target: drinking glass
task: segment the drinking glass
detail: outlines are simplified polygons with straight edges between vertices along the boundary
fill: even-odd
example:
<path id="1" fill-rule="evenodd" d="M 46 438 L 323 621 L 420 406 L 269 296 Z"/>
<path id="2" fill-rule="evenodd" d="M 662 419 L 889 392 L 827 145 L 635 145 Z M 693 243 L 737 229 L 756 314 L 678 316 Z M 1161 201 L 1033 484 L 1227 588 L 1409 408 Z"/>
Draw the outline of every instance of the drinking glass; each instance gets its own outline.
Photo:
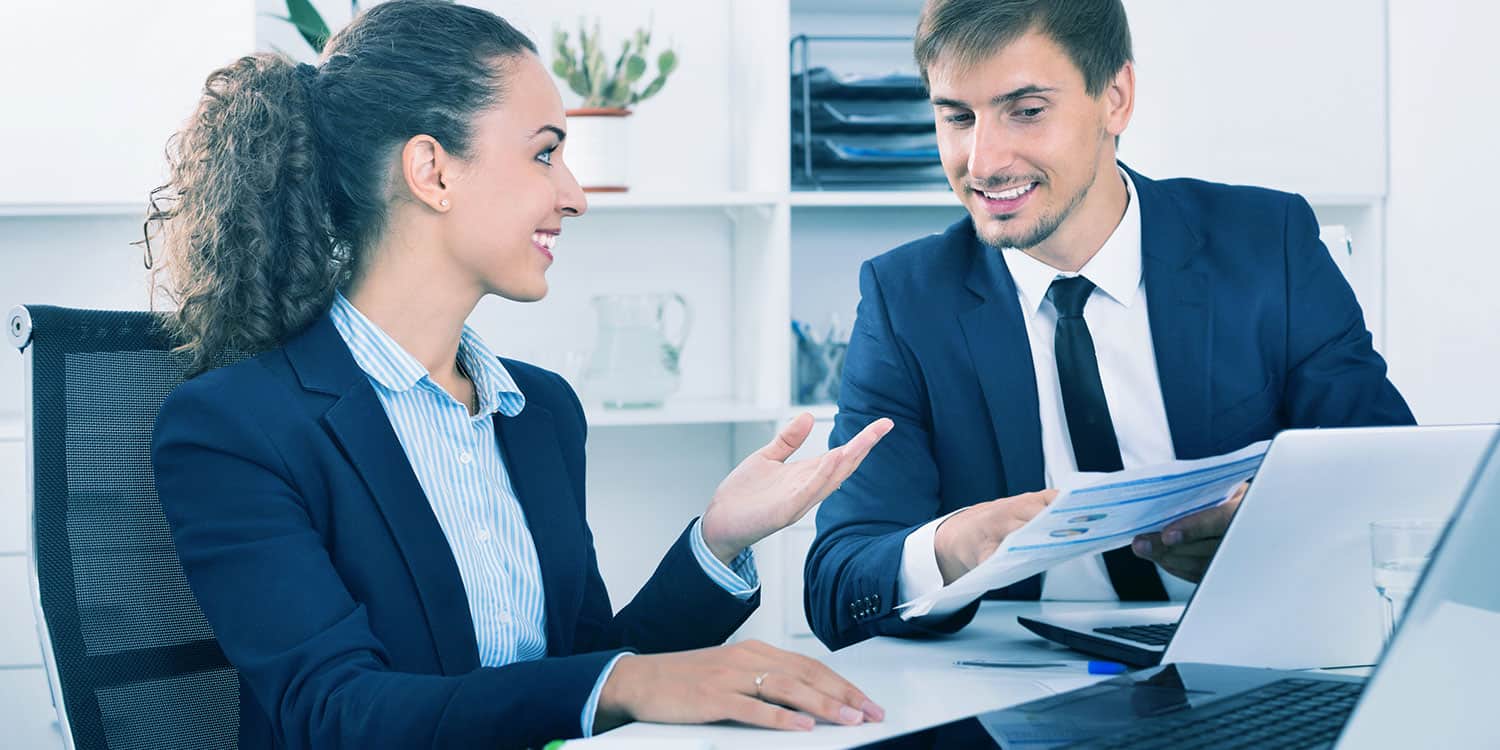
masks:
<path id="1" fill-rule="evenodd" d="M 1436 542 L 1443 529 L 1443 522 L 1431 519 L 1376 520 L 1370 527 L 1374 586 L 1384 602 L 1384 640 L 1388 643 L 1403 613 Z"/>

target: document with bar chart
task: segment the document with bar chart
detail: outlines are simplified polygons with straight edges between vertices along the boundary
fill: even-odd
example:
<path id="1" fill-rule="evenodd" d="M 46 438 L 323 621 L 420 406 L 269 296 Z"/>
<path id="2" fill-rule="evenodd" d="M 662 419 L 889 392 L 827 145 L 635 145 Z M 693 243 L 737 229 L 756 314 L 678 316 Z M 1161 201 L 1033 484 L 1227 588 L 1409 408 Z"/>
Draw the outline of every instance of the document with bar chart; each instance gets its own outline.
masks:
<path id="1" fill-rule="evenodd" d="M 1069 559 L 1127 545 L 1135 535 L 1158 531 L 1173 521 L 1225 502 L 1238 484 L 1255 475 L 1270 443 L 1263 441 L 1229 454 L 1205 459 L 1172 462 L 1105 474 L 1078 475 L 1078 479 L 1060 481 L 1060 493 L 1045 511 L 1008 536 L 995 553 L 977 567 L 944 588 L 901 605 L 904 616 L 917 617 L 946 602 L 968 602 L 990 590 L 1007 586 Z"/>

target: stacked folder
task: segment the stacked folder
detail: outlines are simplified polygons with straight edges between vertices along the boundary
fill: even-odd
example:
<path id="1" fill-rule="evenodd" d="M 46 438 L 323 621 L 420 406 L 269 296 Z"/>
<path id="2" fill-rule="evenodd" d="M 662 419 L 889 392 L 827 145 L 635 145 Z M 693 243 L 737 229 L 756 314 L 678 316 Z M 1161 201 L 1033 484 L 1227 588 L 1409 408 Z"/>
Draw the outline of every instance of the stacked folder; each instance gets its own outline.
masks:
<path id="1" fill-rule="evenodd" d="M 879 189 L 946 188 L 935 137 L 933 112 L 919 77 L 907 74 L 868 75 L 838 74 L 825 67 L 816 67 L 791 76 L 792 152 L 794 183 L 802 188 Z"/>

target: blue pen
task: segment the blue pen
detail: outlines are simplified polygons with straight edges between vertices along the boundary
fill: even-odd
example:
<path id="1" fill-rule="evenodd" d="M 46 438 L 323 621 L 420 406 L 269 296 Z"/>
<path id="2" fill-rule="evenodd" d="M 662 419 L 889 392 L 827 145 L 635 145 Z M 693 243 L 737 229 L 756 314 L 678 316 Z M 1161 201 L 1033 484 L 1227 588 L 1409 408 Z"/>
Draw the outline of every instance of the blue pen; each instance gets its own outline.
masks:
<path id="1" fill-rule="evenodd" d="M 1116 662 L 1107 661 L 1067 662 L 1013 661 L 998 661 L 979 659 L 969 659 L 954 661 L 955 666 L 998 668 L 1032 669 L 1055 668 L 1067 668 L 1081 663 L 1086 664 L 1086 670 L 1088 674 L 1097 675 L 1119 675 L 1128 671 L 1126 665 Z"/>

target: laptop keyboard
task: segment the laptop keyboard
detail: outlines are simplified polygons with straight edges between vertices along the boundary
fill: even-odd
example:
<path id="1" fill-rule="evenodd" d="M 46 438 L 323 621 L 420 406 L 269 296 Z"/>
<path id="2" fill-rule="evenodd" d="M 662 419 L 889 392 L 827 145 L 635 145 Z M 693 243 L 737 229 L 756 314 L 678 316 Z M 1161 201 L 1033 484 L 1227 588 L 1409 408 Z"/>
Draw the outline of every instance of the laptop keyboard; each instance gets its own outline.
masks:
<path id="1" fill-rule="evenodd" d="M 1176 750 L 1254 748 L 1313 748 L 1329 746 L 1334 741 L 1359 697 L 1364 683 L 1293 679 L 1283 679 L 1244 693 L 1173 715 L 1122 735 L 1098 739 L 1075 746 L 1111 750 L 1153 750 L 1159 748 Z"/>
<path id="2" fill-rule="evenodd" d="M 1094 632 L 1153 646 L 1162 646 L 1167 644 L 1172 637 L 1177 627 L 1176 623 L 1161 624 L 1094 628 Z"/>

